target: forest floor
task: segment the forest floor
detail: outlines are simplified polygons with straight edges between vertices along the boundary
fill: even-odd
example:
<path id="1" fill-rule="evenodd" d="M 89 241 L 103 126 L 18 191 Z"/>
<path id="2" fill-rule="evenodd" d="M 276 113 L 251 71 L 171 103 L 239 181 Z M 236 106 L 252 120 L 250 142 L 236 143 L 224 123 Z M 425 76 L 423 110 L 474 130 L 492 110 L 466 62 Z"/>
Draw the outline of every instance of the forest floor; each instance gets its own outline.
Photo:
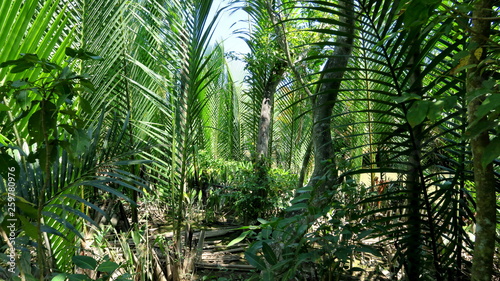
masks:
<path id="1" fill-rule="evenodd" d="M 215 280 L 219 281 L 232 280 L 246 280 L 254 274 L 255 268 L 249 264 L 244 258 L 244 252 L 248 244 L 246 243 L 238 243 L 229 247 L 227 246 L 232 239 L 236 238 L 240 233 L 234 230 L 236 227 L 229 229 L 226 227 L 207 232 L 208 236 L 212 233 L 221 233 L 221 235 L 209 237 L 205 239 L 202 253 L 199 260 L 195 264 L 194 280 Z M 226 234 L 225 232 L 229 230 Z"/>
<path id="2" fill-rule="evenodd" d="M 237 243 L 231 246 L 227 246 L 232 240 L 239 236 L 241 231 L 237 230 L 241 225 L 230 225 L 226 224 L 216 225 L 212 225 L 204 231 L 203 245 L 199 257 L 196 258 L 194 267 L 195 271 L 192 280 L 215 280 L 219 281 L 232 280 L 246 280 L 255 273 L 255 268 L 247 263 L 244 257 L 244 252 L 248 246 L 248 243 Z"/>

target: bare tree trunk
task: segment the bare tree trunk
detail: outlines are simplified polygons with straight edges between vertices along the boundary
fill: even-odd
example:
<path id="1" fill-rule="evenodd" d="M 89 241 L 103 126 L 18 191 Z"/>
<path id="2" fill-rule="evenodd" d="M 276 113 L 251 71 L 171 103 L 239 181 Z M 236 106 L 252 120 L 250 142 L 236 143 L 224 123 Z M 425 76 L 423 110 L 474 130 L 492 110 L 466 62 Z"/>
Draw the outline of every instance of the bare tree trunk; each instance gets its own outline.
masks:
<path id="1" fill-rule="evenodd" d="M 474 281 L 487 281 L 491 280 L 493 273 L 493 260 L 495 244 L 496 210 L 495 177 L 494 179 L 493 163 L 483 166 L 482 163 L 483 154 L 488 153 L 485 149 L 490 142 L 489 132 L 485 131 L 471 139 L 471 146 L 473 158 L 474 176 L 476 191 L 476 226 L 475 241 L 472 270 L 471 279 Z M 490 24 L 492 15 L 493 0 L 480 0 L 475 2 L 474 7 L 472 25 L 472 33 L 469 45 L 475 46 L 475 50 L 471 50 L 471 55 L 469 61 L 469 65 L 480 65 L 480 62 L 486 58 L 486 51 L 483 50 L 481 58 L 476 58 L 475 51 L 480 48 L 485 48 L 488 43 L 491 30 Z M 470 102 L 468 106 L 468 120 L 469 124 L 478 121 L 480 122 L 484 120 L 477 120 L 476 113 L 485 98 L 484 96 L 473 98 L 477 90 L 483 88 L 483 82 L 489 78 L 485 76 L 483 67 L 478 66 L 469 69 L 467 72 L 467 79 L 466 84 L 468 99 Z"/>
<path id="2" fill-rule="evenodd" d="M 338 173 L 336 165 L 334 146 L 332 139 L 331 128 L 331 117 L 333 108 L 337 100 L 337 96 L 346 67 L 351 54 L 354 35 L 354 5 L 353 0 L 344 0 L 339 2 L 339 9 L 343 10 L 339 20 L 342 24 L 339 27 L 339 33 L 343 33 L 347 36 L 338 35 L 336 39 L 334 52 L 325 65 L 315 94 L 313 97 L 313 130 L 312 134 L 315 159 L 315 164 L 312 176 L 308 185 L 313 187 L 313 193 L 310 201 L 312 205 L 321 207 L 325 205 L 326 194 L 337 184 Z"/>

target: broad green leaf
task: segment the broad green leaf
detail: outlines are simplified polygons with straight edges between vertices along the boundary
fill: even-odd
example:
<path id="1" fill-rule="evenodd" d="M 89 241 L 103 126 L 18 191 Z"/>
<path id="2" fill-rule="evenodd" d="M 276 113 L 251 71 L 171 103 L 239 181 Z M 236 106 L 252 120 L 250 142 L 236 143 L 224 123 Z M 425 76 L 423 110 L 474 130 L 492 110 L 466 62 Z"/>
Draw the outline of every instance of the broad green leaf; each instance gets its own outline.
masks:
<path id="1" fill-rule="evenodd" d="M 274 265 L 278 262 L 277 258 L 274 252 L 267 242 L 263 242 L 262 246 L 263 254 L 266 260 L 269 264 Z"/>
<path id="2" fill-rule="evenodd" d="M 19 73 L 32 68 L 35 66 L 35 63 L 29 62 L 22 62 L 13 67 L 10 72 L 13 73 Z"/>
<path id="3" fill-rule="evenodd" d="M 423 1 L 412 0 L 407 8 L 404 14 L 404 17 L 405 27 L 408 28 L 425 23 L 429 18 L 428 13 L 429 15 L 429 6 L 422 3 Z"/>
<path id="4" fill-rule="evenodd" d="M 63 273 L 62 273 L 60 274 L 59 274 L 55 276 L 50 280 L 52 281 L 65 281 L 67 277 L 67 275 Z"/>
<path id="5" fill-rule="evenodd" d="M 55 129 L 57 122 L 56 106 L 51 102 L 45 102 L 44 110 L 40 109 L 35 112 L 30 118 L 28 124 L 28 131 L 30 134 L 30 136 L 34 138 L 36 142 L 40 143 L 40 145 L 44 142 L 44 138 L 45 134 L 50 135 L 50 132 Z"/>
<path id="6" fill-rule="evenodd" d="M 99 56 L 90 52 L 85 51 L 81 49 L 76 50 L 69 47 L 67 47 L 65 51 L 66 55 L 71 57 L 83 60 L 90 60 L 88 59 L 97 60 L 102 60 L 102 57 Z"/>
<path id="7" fill-rule="evenodd" d="M 272 234 L 272 229 L 271 227 L 267 227 L 263 229 L 262 230 L 259 235 L 264 239 L 270 239 L 270 235 Z"/>
<path id="8" fill-rule="evenodd" d="M 38 159 L 40 163 L 41 166 L 44 167 L 48 164 L 49 165 L 56 161 L 57 157 L 57 149 L 54 145 L 50 144 L 48 146 L 48 155 L 47 155 L 45 146 L 38 148 L 39 153 L 38 155 Z M 46 157 L 48 156 L 49 158 Z"/>
<path id="9" fill-rule="evenodd" d="M 79 101 L 79 104 L 82 109 L 84 112 L 89 114 L 93 112 L 92 107 L 89 101 L 84 98 L 81 96 L 78 97 Z"/>
<path id="10" fill-rule="evenodd" d="M 464 135 L 464 138 L 468 139 L 476 137 L 476 136 L 485 131 L 489 130 L 498 126 L 498 122 L 487 120 L 486 121 L 476 120 L 476 122 L 470 123 Z"/>
<path id="11" fill-rule="evenodd" d="M 261 218 L 257 218 L 257 221 L 262 224 L 267 224 L 270 222 Z"/>
<path id="12" fill-rule="evenodd" d="M 232 246 L 240 242 L 248 236 L 246 235 L 249 235 L 252 231 L 253 230 L 249 230 L 244 232 L 243 232 L 236 238 L 231 241 L 230 242 L 227 246 Z"/>
<path id="13" fill-rule="evenodd" d="M 394 101 L 398 103 L 403 103 L 410 100 L 421 100 L 422 98 L 421 96 L 414 93 L 403 93 L 401 96 L 393 98 Z"/>
<path id="14" fill-rule="evenodd" d="M 122 275 L 118 277 L 117 277 L 116 281 L 131 281 L 132 279 L 132 275 L 131 275 L 127 273 Z"/>
<path id="15" fill-rule="evenodd" d="M 469 13 L 474 10 L 472 3 L 458 3 L 457 2 L 456 7 L 460 12 L 465 13 Z"/>
<path id="16" fill-rule="evenodd" d="M 92 281 L 92 279 L 86 275 L 82 274 L 72 274 L 68 275 L 68 280 L 71 281 Z"/>
<path id="17" fill-rule="evenodd" d="M 407 119 L 410 125 L 410 126 L 414 127 L 422 123 L 425 119 L 427 115 L 427 113 L 429 109 L 429 102 L 427 101 L 415 101 L 410 108 L 407 113 Z"/>
<path id="18" fill-rule="evenodd" d="M 76 57 L 77 53 L 77 51 L 75 49 L 68 47 L 65 50 L 65 54 L 70 57 Z"/>
<path id="19" fill-rule="evenodd" d="M 105 272 L 110 274 L 116 270 L 120 266 L 116 263 L 111 261 L 107 261 L 102 263 L 97 267 L 97 271 Z"/>
<path id="20" fill-rule="evenodd" d="M 77 256 L 73 256 L 72 259 L 73 263 L 77 266 L 83 269 L 86 269 L 95 270 L 97 266 L 97 262 L 94 258 L 87 256 L 83 256 L 79 255 Z"/>
<path id="21" fill-rule="evenodd" d="M 458 97 L 456 96 L 448 96 L 450 97 L 446 97 L 442 100 L 443 102 L 443 106 L 444 110 L 450 110 L 457 105 L 458 101 Z"/>
<path id="22" fill-rule="evenodd" d="M 58 65 L 47 61 L 43 61 L 41 64 L 41 66 L 43 70 L 43 72 L 48 73 L 49 73 L 54 70 L 59 70 L 62 68 Z"/>
<path id="23" fill-rule="evenodd" d="M 432 122 L 436 121 L 443 113 L 444 101 L 440 100 L 437 100 L 439 101 L 429 103 L 429 109 L 427 112 L 427 118 Z"/>
<path id="24" fill-rule="evenodd" d="M 306 224 L 302 224 L 298 227 L 297 234 L 300 235 L 304 235 L 307 230 L 310 227 Z"/>
<path id="25" fill-rule="evenodd" d="M 482 118 L 494 110 L 499 110 L 500 112 L 500 94 L 497 93 L 489 96 L 483 101 L 479 107 L 476 112 L 476 117 L 480 119 Z"/>
<path id="26" fill-rule="evenodd" d="M 29 92 L 26 90 L 22 90 L 13 95 L 17 103 L 21 109 L 26 110 L 31 106 L 31 99 L 29 96 Z"/>
<path id="27" fill-rule="evenodd" d="M 17 81 L 13 81 L 11 85 L 14 88 L 19 88 L 28 84 L 29 83 L 23 80 L 15 80 Z"/>
<path id="28" fill-rule="evenodd" d="M 82 56 L 82 59 L 87 59 L 98 60 L 102 60 L 104 59 L 100 56 L 90 52 L 84 52 Z"/>
<path id="29" fill-rule="evenodd" d="M 17 65 L 19 63 L 18 60 L 10 60 L 0 63 L 0 68 L 2 68 L 10 66 Z"/>
<path id="30" fill-rule="evenodd" d="M 349 258 L 350 253 L 351 253 L 350 249 L 344 247 L 340 247 L 335 251 L 334 255 L 340 260 L 344 262 L 346 262 Z"/>
<path id="31" fill-rule="evenodd" d="M 491 89 L 484 88 L 480 88 L 473 91 L 469 92 L 468 92 L 466 97 L 467 99 L 467 103 L 469 103 L 474 99 L 487 94 L 491 93 Z"/>
<path id="32" fill-rule="evenodd" d="M 301 210 L 308 208 L 308 204 L 304 203 L 297 203 L 299 204 L 295 204 L 291 206 L 286 209 L 286 212 L 290 212 L 294 211 Z"/>
<path id="33" fill-rule="evenodd" d="M 492 90 L 495 86 L 497 82 L 497 80 L 495 79 L 488 79 L 490 80 L 483 81 L 482 85 L 483 85 L 484 88 Z"/>
<path id="34" fill-rule="evenodd" d="M 477 67 L 477 64 L 469 64 L 458 68 L 457 70 L 456 68 L 456 72 L 460 72 L 464 70 L 467 70 L 468 69 Z"/>
<path id="35" fill-rule="evenodd" d="M 264 270 L 266 269 L 266 265 L 264 261 L 258 256 L 254 254 L 247 252 L 245 252 L 245 258 L 249 263 L 255 267 L 260 270 Z"/>
<path id="36" fill-rule="evenodd" d="M 252 230 L 257 229 L 261 229 L 261 227 L 259 226 L 254 226 L 250 225 L 252 226 L 244 226 L 237 228 L 233 229 L 235 230 L 239 230 L 250 229 L 254 229 Z"/>
<path id="37" fill-rule="evenodd" d="M 306 186 L 302 187 L 298 189 L 297 188 L 297 193 L 305 193 L 310 192 L 314 189 L 313 188 L 312 186 Z"/>
<path id="38" fill-rule="evenodd" d="M 34 204 L 27 201 L 23 198 L 19 196 L 17 197 L 16 198 L 16 207 L 24 214 L 28 216 L 29 218 L 36 219 L 37 215 L 37 209 L 36 209 Z"/>
<path id="39" fill-rule="evenodd" d="M 72 152 L 78 155 L 82 155 L 85 151 L 87 151 L 91 143 L 91 139 L 87 131 L 83 129 L 77 129 L 72 132 L 72 136 L 71 143 L 73 149 Z"/>
<path id="40" fill-rule="evenodd" d="M 37 54 L 27 53 L 21 53 L 22 58 L 20 60 L 28 62 L 32 62 L 34 63 L 40 61 L 40 60 Z"/>
<path id="41" fill-rule="evenodd" d="M 25 216 L 19 215 L 16 217 L 19 218 L 21 221 L 22 228 L 24 231 L 31 239 L 36 240 L 38 236 L 38 230 L 36 226 L 35 226 L 24 217 Z"/>
<path id="42" fill-rule="evenodd" d="M 42 129 L 42 116 L 43 112 L 39 110 L 34 113 L 30 118 L 28 124 L 28 130 L 30 137 L 34 139 L 34 141 L 38 143 L 42 143 L 44 140 L 44 135 Z"/>
<path id="43" fill-rule="evenodd" d="M 484 153 L 481 160 L 482 166 L 485 167 L 500 156 L 500 137 L 498 136 L 492 140 L 487 146 L 484 151 Z"/>
<path id="44" fill-rule="evenodd" d="M 302 194 L 290 201 L 291 204 L 294 204 L 299 203 L 303 201 L 308 200 L 311 198 L 311 193 L 304 193 Z"/>

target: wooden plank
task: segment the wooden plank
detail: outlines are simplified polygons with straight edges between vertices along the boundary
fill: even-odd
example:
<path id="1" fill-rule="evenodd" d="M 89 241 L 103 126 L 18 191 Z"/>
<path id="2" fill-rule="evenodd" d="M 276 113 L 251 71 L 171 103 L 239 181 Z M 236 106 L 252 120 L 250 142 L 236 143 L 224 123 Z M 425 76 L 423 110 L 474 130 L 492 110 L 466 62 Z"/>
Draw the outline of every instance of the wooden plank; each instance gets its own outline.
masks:
<path id="1" fill-rule="evenodd" d="M 251 265 L 247 265 L 227 264 L 207 263 L 197 263 L 196 262 L 195 267 L 201 269 L 213 269 L 228 270 L 232 270 L 251 271 L 257 269 Z"/>

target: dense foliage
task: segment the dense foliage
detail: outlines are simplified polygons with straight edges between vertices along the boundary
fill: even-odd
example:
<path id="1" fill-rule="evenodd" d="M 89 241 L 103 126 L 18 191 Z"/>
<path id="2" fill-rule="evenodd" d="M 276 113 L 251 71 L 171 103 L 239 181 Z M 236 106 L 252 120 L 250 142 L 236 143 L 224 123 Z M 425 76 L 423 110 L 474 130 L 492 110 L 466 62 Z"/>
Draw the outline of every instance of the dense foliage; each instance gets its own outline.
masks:
<path id="1" fill-rule="evenodd" d="M 382 0 L 252 0 L 235 0 L 220 8 L 211 0 L 164 1 L 160 0 L 79 0 L 73 1 L 17 0 L 0 2 L 0 128 L 0 235 L 0 279 L 22 280 L 189 280 L 195 267 L 196 252 L 194 232 L 218 221 L 241 225 L 241 235 L 229 243 L 250 242 L 244 258 L 254 267 L 252 280 L 488 280 L 499 277 L 499 231 L 500 145 L 499 40 L 498 1 Z M 223 46 L 211 40 L 219 17 L 229 15 L 232 9 L 246 11 L 248 29 L 238 31 L 251 50 L 242 56 L 247 68 L 244 84 L 234 83 Z M 169 238 L 151 234 L 159 224 L 173 231 Z"/>

